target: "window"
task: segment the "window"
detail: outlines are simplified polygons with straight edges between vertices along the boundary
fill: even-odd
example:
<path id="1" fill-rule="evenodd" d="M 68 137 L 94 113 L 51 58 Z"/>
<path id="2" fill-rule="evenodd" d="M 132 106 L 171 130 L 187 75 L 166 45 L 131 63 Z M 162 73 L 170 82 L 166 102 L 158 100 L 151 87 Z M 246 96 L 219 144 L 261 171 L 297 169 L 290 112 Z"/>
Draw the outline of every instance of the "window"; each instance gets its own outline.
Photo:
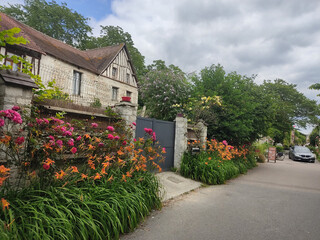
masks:
<path id="1" fill-rule="evenodd" d="M 112 69 L 112 77 L 116 78 L 117 73 L 117 69 L 118 68 L 114 67 Z"/>
<path id="2" fill-rule="evenodd" d="M 18 68 L 21 68 L 21 64 L 20 62 L 18 63 L 14 63 L 12 59 L 6 59 L 6 63 L 5 65 L 13 67 L 10 69 L 14 71 L 19 71 L 17 70 L 22 71 Z"/>
<path id="3" fill-rule="evenodd" d="M 112 87 L 112 100 L 118 100 L 118 88 L 114 87 Z"/>
<path id="4" fill-rule="evenodd" d="M 73 76 L 73 94 L 76 95 L 80 95 L 81 89 L 81 76 L 82 74 L 80 72 L 74 71 Z"/>
<path id="5" fill-rule="evenodd" d="M 130 81 L 130 74 L 128 72 L 126 75 L 126 83 L 128 83 L 129 85 Z"/>
<path id="6" fill-rule="evenodd" d="M 131 97 L 132 93 L 133 92 L 127 91 L 126 90 L 126 95 L 127 97 Z"/>

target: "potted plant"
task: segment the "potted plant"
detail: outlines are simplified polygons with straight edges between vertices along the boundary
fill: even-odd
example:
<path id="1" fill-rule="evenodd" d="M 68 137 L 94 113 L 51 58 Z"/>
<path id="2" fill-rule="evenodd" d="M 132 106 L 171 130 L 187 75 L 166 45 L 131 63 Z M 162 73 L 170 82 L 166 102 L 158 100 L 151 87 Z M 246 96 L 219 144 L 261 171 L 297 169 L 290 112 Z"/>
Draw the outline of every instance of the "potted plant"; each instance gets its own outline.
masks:
<path id="1" fill-rule="evenodd" d="M 122 99 L 122 101 L 127 102 L 131 102 L 131 97 L 127 96 L 123 96 Z"/>

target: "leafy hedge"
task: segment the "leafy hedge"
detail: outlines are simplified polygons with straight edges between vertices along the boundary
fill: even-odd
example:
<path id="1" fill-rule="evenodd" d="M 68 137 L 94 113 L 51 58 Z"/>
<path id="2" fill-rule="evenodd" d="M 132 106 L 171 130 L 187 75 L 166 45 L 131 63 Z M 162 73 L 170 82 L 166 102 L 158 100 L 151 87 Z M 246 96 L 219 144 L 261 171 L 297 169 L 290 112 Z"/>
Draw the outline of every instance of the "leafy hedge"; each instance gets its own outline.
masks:
<path id="1" fill-rule="evenodd" d="M 225 181 L 247 172 L 247 170 L 253 168 L 256 164 L 255 155 L 244 149 L 240 150 L 223 143 L 219 143 L 214 140 L 210 141 L 212 142 L 208 142 L 208 150 L 200 152 L 199 154 L 193 154 L 189 152 L 186 152 L 183 157 L 180 170 L 181 175 L 192 179 L 200 181 L 204 183 L 212 185 L 221 184 L 225 183 Z"/>

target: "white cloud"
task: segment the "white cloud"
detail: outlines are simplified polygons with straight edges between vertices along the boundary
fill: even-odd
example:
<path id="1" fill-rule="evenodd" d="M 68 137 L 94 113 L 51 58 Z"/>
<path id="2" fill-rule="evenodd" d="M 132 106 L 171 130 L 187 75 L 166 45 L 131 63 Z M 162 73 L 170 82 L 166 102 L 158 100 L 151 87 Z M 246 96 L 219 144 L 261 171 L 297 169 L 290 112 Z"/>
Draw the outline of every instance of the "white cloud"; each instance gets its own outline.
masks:
<path id="1" fill-rule="evenodd" d="M 316 0 L 307 2 L 298 0 L 291 1 L 281 0 L 260 1 L 250 0 L 239 1 L 233 0 L 197 0 L 182 0 L 178 1 L 166 0 L 159 1 L 137 0 L 114 0 L 112 4 L 113 14 L 108 16 L 103 20 L 96 23 L 96 26 L 103 25 L 118 25 L 131 34 L 136 46 L 146 58 L 147 65 L 156 59 L 165 60 L 167 64 L 174 64 L 189 72 L 201 69 L 212 64 L 221 63 L 227 71 L 236 71 L 245 75 L 258 74 L 257 80 L 281 78 L 291 83 L 297 84 L 299 90 L 308 94 L 311 98 L 315 99 L 316 91 L 311 91 L 307 89 L 309 85 L 320 81 L 320 13 L 320 2 Z"/>

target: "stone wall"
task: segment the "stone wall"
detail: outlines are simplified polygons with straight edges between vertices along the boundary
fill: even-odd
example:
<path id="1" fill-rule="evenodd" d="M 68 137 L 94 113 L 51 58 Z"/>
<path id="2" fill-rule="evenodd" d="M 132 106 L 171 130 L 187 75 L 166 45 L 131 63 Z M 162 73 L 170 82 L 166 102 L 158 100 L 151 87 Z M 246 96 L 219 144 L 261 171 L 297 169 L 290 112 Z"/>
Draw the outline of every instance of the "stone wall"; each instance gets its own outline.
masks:
<path id="1" fill-rule="evenodd" d="M 47 55 L 48 56 L 42 56 L 40 68 L 40 75 L 44 84 L 54 79 L 56 82 L 56 86 L 60 87 L 65 92 L 69 94 L 71 99 L 74 103 L 80 104 L 85 106 L 89 106 L 93 102 L 95 98 L 100 100 L 103 108 L 107 106 L 112 106 L 120 102 L 122 96 L 126 96 L 129 91 L 131 94 L 131 101 L 137 105 L 138 99 L 138 92 L 137 85 L 134 79 L 131 77 L 131 82 L 127 83 L 121 78 L 117 79 L 110 78 L 106 74 L 98 75 L 84 69 L 82 69 Z M 74 71 L 81 72 L 81 82 L 80 95 L 73 95 L 73 75 Z M 118 88 L 118 94 L 117 99 L 112 99 L 112 88 Z"/>

